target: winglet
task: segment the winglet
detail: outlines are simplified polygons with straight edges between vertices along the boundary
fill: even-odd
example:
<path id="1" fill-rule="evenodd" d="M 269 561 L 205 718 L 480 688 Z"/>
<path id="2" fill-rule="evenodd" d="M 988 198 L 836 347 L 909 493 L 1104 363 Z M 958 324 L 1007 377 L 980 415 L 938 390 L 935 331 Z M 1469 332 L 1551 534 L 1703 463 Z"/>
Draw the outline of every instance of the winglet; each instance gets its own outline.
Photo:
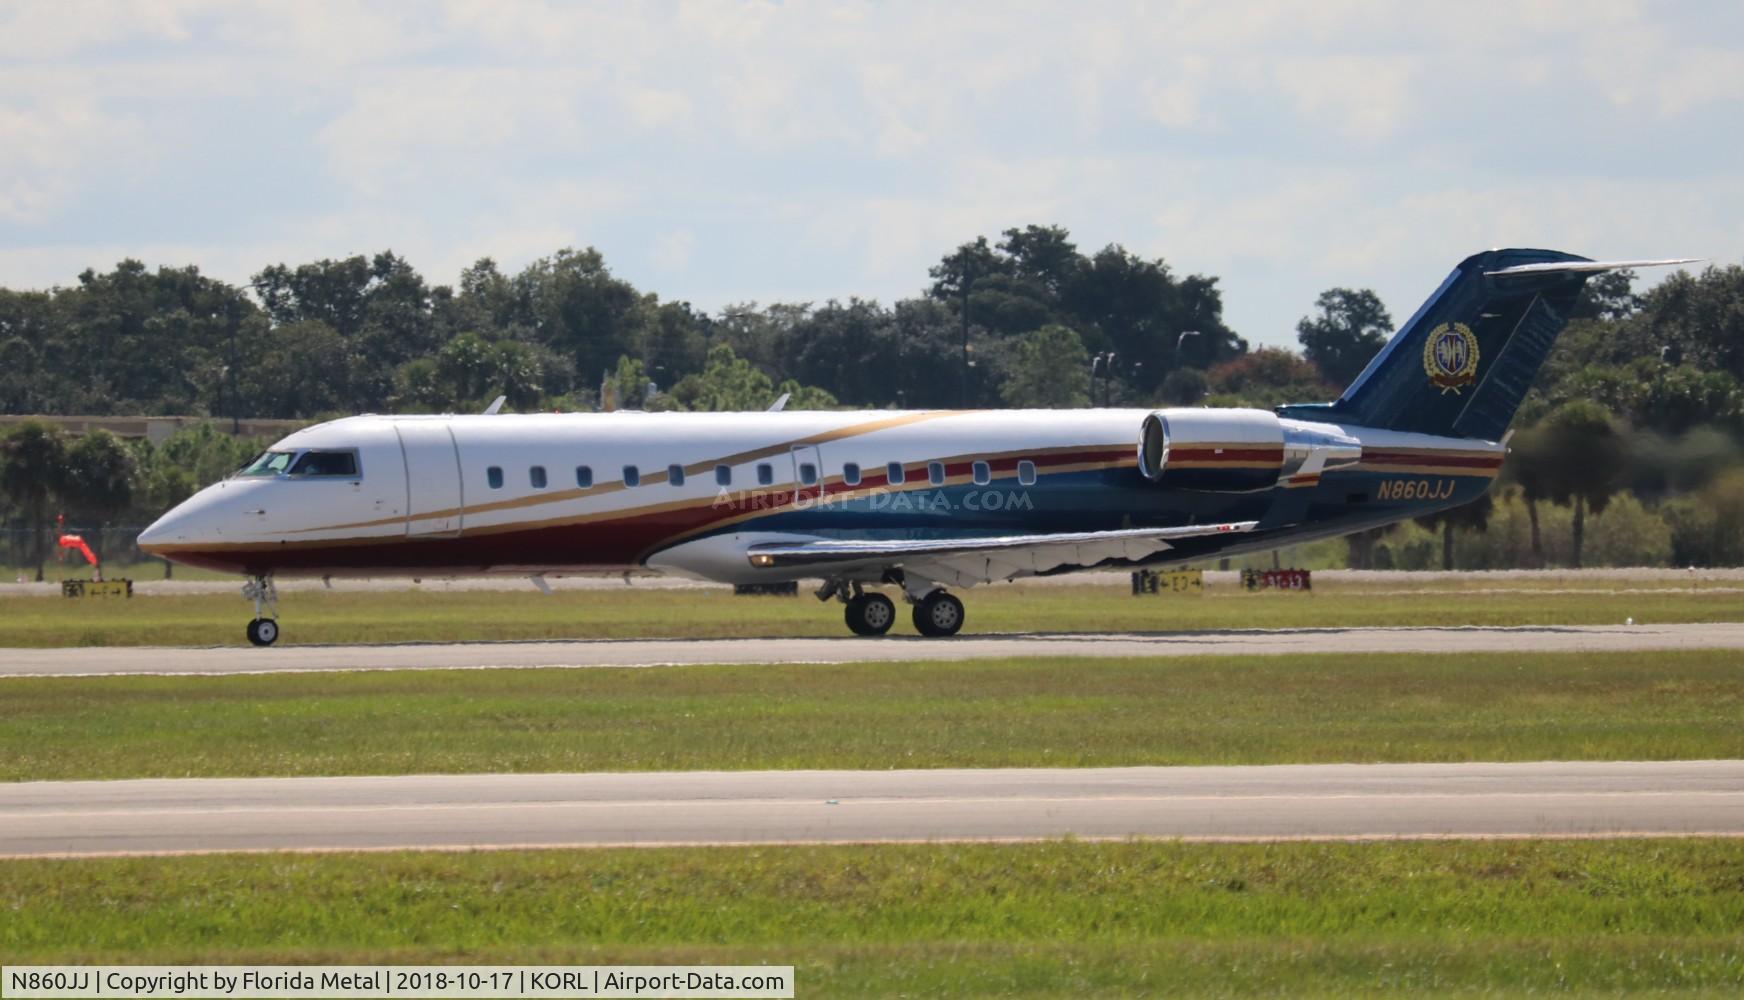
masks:
<path id="1" fill-rule="evenodd" d="M 500 395 L 483 411 L 483 415 L 497 415 L 506 401 L 506 395 Z"/>
<path id="2" fill-rule="evenodd" d="M 778 412 L 783 410 L 790 398 L 791 393 L 783 393 L 765 412 Z"/>

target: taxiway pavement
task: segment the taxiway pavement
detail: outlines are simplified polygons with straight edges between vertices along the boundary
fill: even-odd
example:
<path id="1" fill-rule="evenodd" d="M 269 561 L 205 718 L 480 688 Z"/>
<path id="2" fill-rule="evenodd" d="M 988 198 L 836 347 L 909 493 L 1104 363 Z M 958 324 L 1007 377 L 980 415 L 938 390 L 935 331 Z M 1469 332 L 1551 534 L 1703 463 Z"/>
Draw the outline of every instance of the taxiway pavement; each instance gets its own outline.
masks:
<path id="1" fill-rule="evenodd" d="M 1200 655 L 1331 653 L 1461 653 L 1744 649 L 1744 622 L 1658 625 L 1278 629 L 1156 633 L 973 635 L 938 641 L 903 635 L 880 638 L 808 638 L 491 642 L 359 645 L 287 645 L 263 649 L 228 647 L 88 647 L 41 649 L 0 649 L 0 676 L 204 675 L 323 671 L 437 669 L 639 667 L 710 664 L 879 662 L 1027 657 L 1158 657 Z"/>
<path id="2" fill-rule="evenodd" d="M 1686 588 L 1696 591 L 1733 589 L 1713 584 L 1744 584 L 1744 567 L 1634 568 L 1598 568 L 1583 569 L 1422 571 L 1321 569 L 1313 572 L 1317 586 L 1372 586 L 1419 591 L 1439 585 L 1454 585 L 1462 591 L 1496 589 L 1554 590 L 1556 584 L 1586 592 L 1596 583 L 1609 582 L 1624 590 Z M 420 592 L 433 593 L 494 591 L 532 593 L 533 584 L 522 574 L 426 578 L 384 577 L 341 578 L 286 577 L 275 582 L 280 593 L 331 591 L 346 593 Z M 624 575 L 546 575 L 546 585 L 556 591 L 709 590 L 725 593 L 727 585 L 648 573 Z M 242 587 L 241 577 L 208 579 L 134 579 L 135 596 L 236 595 Z M 1021 578 L 1000 586 L 1017 588 L 1106 586 L 1122 592 L 1130 583 L 1130 573 L 1114 571 L 1088 571 L 1063 575 Z M 60 582 L 33 583 L 0 581 L 0 597 L 61 597 Z M 1237 570 L 1204 570 L 1204 583 L 1209 587 L 1237 587 L 1241 573 Z"/>
<path id="3" fill-rule="evenodd" d="M 1141 837 L 1209 840 L 1744 835 L 1744 761 L 1323 765 L 1229 767 L 863 771 L 698 772 L 155 780 L 0 783 L 0 857 L 277 850 L 460 849 L 633 845 L 839 843 Z"/>

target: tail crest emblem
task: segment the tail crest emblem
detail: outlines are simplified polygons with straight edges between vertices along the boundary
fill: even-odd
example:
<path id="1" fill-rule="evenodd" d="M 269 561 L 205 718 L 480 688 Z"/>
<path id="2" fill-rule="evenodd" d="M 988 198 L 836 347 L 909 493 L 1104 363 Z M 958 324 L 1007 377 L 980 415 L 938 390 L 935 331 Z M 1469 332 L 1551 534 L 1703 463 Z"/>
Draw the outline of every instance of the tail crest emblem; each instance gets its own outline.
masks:
<path id="1" fill-rule="evenodd" d="M 1459 394 L 1461 389 L 1474 381 L 1479 359 L 1478 340 L 1470 327 L 1462 323 L 1442 323 L 1432 330 L 1425 342 L 1423 360 L 1425 371 L 1431 384 L 1441 389 L 1443 395 L 1449 392 Z"/>

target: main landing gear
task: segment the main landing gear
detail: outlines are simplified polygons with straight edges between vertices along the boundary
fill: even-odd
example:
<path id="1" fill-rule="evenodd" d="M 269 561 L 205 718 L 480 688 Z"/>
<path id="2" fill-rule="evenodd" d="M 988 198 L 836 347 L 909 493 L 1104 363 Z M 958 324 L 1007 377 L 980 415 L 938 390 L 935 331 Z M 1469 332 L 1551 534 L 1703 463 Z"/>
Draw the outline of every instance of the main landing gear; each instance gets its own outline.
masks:
<path id="1" fill-rule="evenodd" d="M 965 620 L 965 610 L 961 600 L 941 589 L 933 591 L 915 603 L 913 609 L 913 621 L 918 633 L 928 637 L 948 637 L 956 635 L 960 630 Z"/>
<path id="2" fill-rule="evenodd" d="M 242 596 L 254 602 L 255 618 L 247 625 L 247 638 L 252 645 L 259 647 L 272 646 L 279 636 L 280 630 L 277 622 L 276 591 L 270 575 L 253 575 L 242 589 Z M 267 615 L 263 615 L 263 604 L 267 610 Z"/>
<path id="3" fill-rule="evenodd" d="M 859 636 L 872 637 L 887 634 L 896 619 L 895 605 L 889 597 L 874 591 L 864 591 L 860 582 L 829 581 L 817 593 L 818 598 L 825 601 L 835 598 L 844 604 L 844 619 L 850 631 Z M 915 628 L 922 636 L 940 638 L 956 635 L 962 628 L 965 618 L 965 610 L 961 601 L 941 588 L 933 587 L 918 594 L 912 593 L 905 584 L 905 598 L 913 605 L 912 618 Z"/>
<path id="4" fill-rule="evenodd" d="M 859 636 L 879 636 L 887 633 L 896 618 L 896 610 L 893 602 L 881 593 L 871 592 L 857 595 L 848 599 L 845 605 L 844 616 L 849 629 Z"/>

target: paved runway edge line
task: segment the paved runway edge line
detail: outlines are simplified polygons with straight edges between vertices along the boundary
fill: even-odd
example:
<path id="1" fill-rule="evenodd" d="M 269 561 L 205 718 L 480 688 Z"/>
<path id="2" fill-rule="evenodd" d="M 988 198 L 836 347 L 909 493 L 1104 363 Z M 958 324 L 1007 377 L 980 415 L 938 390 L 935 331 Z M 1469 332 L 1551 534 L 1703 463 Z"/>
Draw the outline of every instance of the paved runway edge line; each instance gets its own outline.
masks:
<path id="1" fill-rule="evenodd" d="M 892 637 L 878 639 L 810 638 L 693 640 L 606 640 L 240 648 L 104 647 L 0 650 L 0 677 L 159 675 L 213 675 L 390 670 L 639 667 L 781 663 L 905 662 L 918 659 L 958 661 L 1018 657 L 1167 657 L 1213 655 L 1287 655 L 1309 653 L 1441 653 L 1651 651 L 1711 649 L 1744 650 L 1744 623 L 1698 623 L 1694 624 L 1561 626 L 1334 628 L 1157 633 L 987 635 L 938 640 Z"/>
<path id="2" fill-rule="evenodd" d="M 1744 760 L 1680 762 L 1579 762 L 871 771 L 705 772 L 36 782 L 0 785 L 0 857 L 108 856 L 276 851 L 555 849 L 589 847 L 1042 841 L 1051 839 L 1241 841 L 1744 836 Z"/>

